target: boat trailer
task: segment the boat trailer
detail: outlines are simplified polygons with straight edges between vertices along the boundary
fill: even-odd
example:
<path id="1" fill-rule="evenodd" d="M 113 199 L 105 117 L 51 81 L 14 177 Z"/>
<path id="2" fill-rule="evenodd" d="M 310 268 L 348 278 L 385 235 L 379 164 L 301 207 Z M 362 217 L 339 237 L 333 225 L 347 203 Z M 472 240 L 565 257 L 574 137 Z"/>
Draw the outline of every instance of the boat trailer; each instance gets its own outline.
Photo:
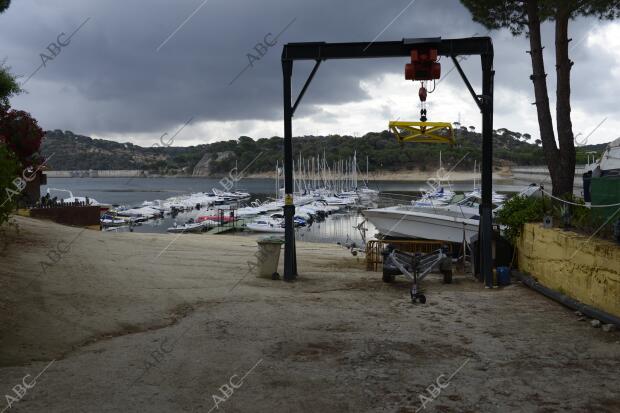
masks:
<path id="1" fill-rule="evenodd" d="M 413 304 L 417 301 L 423 304 L 426 302 L 426 298 L 418 284 L 430 273 L 438 270 L 442 273 L 444 283 L 452 283 L 452 259 L 448 254 L 448 247 L 443 247 L 431 253 L 426 254 L 418 253 L 409 253 L 395 249 L 392 245 L 388 245 L 382 253 L 383 257 L 383 281 L 389 283 L 393 282 L 396 275 L 403 274 L 412 281 L 410 293 Z"/>

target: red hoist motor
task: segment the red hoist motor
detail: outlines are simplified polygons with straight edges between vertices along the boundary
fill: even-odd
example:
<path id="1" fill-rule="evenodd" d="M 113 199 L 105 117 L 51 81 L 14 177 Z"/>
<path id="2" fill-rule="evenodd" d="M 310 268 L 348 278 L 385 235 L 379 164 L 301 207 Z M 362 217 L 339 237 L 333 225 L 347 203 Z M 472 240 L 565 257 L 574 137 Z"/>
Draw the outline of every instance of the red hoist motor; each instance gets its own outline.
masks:
<path id="1" fill-rule="evenodd" d="M 419 92 L 419 97 L 422 104 L 421 115 L 421 122 L 427 122 L 426 100 L 428 93 L 426 87 L 426 81 L 439 79 L 441 74 L 441 65 L 438 61 L 438 54 L 437 49 L 431 48 L 425 48 L 423 49 L 415 49 L 411 51 L 411 63 L 406 64 L 405 69 L 405 79 L 415 81 L 421 81 L 421 86 Z"/>
<path id="2" fill-rule="evenodd" d="M 415 81 L 421 81 L 436 80 L 440 78 L 441 72 L 441 64 L 437 61 L 438 57 L 437 49 L 428 48 L 426 49 L 415 49 L 411 51 L 411 63 L 406 64 L 405 69 L 405 79 Z"/>

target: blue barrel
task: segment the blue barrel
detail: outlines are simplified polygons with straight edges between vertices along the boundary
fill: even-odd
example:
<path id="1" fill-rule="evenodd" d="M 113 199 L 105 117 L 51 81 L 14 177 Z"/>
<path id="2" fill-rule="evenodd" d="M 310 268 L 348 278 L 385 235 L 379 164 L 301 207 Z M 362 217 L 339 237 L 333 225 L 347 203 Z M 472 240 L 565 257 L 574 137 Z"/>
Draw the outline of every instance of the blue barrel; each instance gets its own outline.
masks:
<path id="1" fill-rule="evenodd" d="M 506 267 L 497 267 L 496 270 L 497 278 L 497 282 L 498 286 L 503 286 L 510 285 L 511 281 L 510 272 L 510 268 Z"/>

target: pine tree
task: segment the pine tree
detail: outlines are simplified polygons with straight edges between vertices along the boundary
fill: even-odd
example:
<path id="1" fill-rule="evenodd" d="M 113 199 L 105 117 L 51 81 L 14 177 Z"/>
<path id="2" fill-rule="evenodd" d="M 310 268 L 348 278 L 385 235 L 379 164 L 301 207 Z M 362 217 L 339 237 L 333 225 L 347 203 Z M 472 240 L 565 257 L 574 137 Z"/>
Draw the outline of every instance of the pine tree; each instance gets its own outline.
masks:
<path id="1" fill-rule="evenodd" d="M 530 77 L 533 81 L 540 133 L 545 158 L 551 177 L 554 196 L 572 195 L 576 157 L 572 127 L 570 98 L 571 90 L 571 69 L 574 63 L 569 59 L 569 44 L 571 40 L 568 36 L 569 22 L 580 16 L 595 16 L 601 19 L 611 20 L 620 16 L 620 0 L 460 0 L 473 15 L 473 20 L 491 29 L 507 28 L 516 36 L 526 34 L 529 39 L 530 47 L 529 53 L 531 58 L 533 73 Z M 541 24 L 548 21 L 555 22 L 555 63 L 557 75 L 556 103 L 557 144 L 553 125 L 548 93 L 541 33 Z"/>

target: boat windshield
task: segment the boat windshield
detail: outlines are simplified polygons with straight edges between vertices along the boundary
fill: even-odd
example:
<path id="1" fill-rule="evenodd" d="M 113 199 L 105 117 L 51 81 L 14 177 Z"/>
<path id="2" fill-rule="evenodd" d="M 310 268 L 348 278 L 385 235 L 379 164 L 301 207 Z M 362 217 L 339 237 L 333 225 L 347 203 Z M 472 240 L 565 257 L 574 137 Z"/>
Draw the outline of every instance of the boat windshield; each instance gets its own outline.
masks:
<path id="1" fill-rule="evenodd" d="M 477 208 L 481 205 L 482 201 L 480 197 L 476 196 L 470 196 L 458 202 L 457 203 L 458 206 L 464 207 Z M 492 209 L 496 209 L 499 205 L 495 203 L 492 203 Z"/>

